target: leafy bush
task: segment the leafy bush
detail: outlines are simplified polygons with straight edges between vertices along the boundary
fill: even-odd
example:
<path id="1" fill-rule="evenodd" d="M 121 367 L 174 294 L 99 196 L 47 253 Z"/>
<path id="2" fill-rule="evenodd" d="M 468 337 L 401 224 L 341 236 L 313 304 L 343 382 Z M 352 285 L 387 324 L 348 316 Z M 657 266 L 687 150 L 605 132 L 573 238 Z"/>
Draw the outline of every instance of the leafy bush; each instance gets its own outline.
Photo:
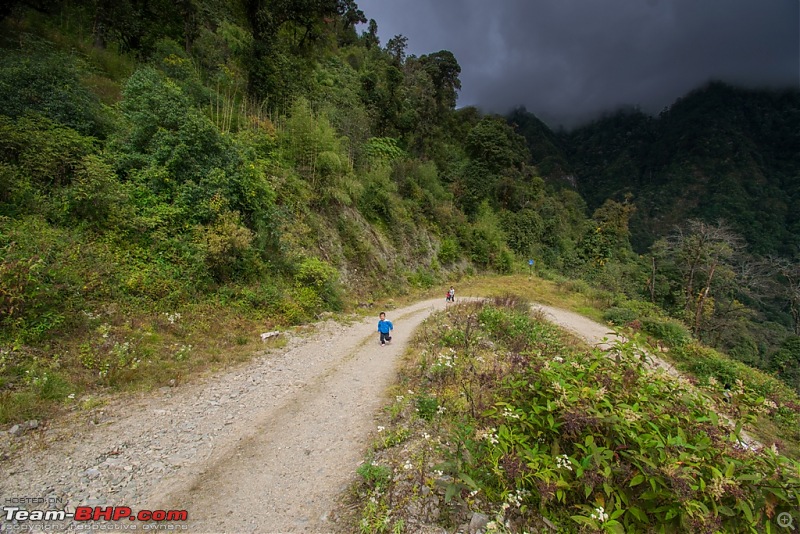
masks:
<path id="1" fill-rule="evenodd" d="M 444 237 L 441 241 L 438 257 L 439 262 L 443 265 L 447 265 L 451 264 L 457 260 L 459 256 L 459 248 L 457 240 L 451 237 Z"/>
<path id="2" fill-rule="evenodd" d="M 376 489 L 380 489 L 384 488 L 391 478 L 391 471 L 388 467 L 374 464 L 370 462 L 365 462 L 357 469 L 357 473 L 361 476 L 366 484 L 370 487 Z"/>
<path id="3" fill-rule="evenodd" d="M 238 212 L 227 212 L 221 214 L 214 224 L 204 227 L 201 240 L 206 253 L 206 260 L 209 269 L 218 281 L 224 281 L 239 277 L 247 272 L 244 263 L 251 249 L 251 244 L 253 240 L 253 233 L 247 228 L 241 225 L 240 217 Z"/>
<path id="4" fill-rule="evenodd" d="M 54 227 L 38 217 L 28 217 L 21 220 L 0 219 L 0 311 L 0 338 L 32 341 L 45 339 L 60 327 L 77 324 L 77 315 L 85 306 L 88 300 L 107 296 L 111 285 L 115 283 L 116 268 L 106 248 L 101 244 L 86 244 L 84 235 L 78 230 L 67 230 Z"/>
<path id="5" fill-rule="evenodd" d="M 680 367 L 691 372 L 701 380 L 711 376 L 728 385 L 741 381 L 745 386 L 761 395 L 772 397 L 782 401 L 795 402 L 794 395 L 781 381 L 770 375 L 732 359 L 715 350 L 693 342 L 676 348 L 670 351 L 671 357 L 676 360 Z"/>
<path id="6" fill-rule="evenodd" d="M 691 341 L 692 337 L 688 329 L 683 325 L 673 320 L 647 319 L 641 321 L 643 330 L 649 334 L 663 341 L 672 347 L 679 347 Z"/>
<path id="7" fill-rule="evenodd" d="M 393 212 L 396 201 L 394 195 L 396 192 L 396 187 L 389 179 L 385 169 L 380 169 L 369 172 L 357 202 L 360 213 L 369 221 L 375 223 L 380 223 L 388 226 L 393 222 L 394 216 Z"/>
<path id="8" fill-rule="evenodd" d="M 418 414 L 421 418 L 429 421 L 436 415 L 439 404 L 437 399 L 434 397 L 426 395 L 421 395 L 416 398 L 416 409 Z"/>
<path id="9" fill-rule="evenodd" d="M 0 114 L 0 156 L 6 163 L 18 168 L 21 176 L 28 178 L 46 195 L 51 188 L 65 186 L 71 182 L 77 170 L 85 166 L 84 158 L 94 152 L 94 139 L 84 136 L 72 129 L 39 115 L 32 115 L 21 117 L 15 121 Z"/>
<path id="10" fill-rule="evenodd" d="M 364 149 L 365 154 L 371 163 L 385 163 L 405 156 L 405 152 L 400 148 L 398 140 L 394 138 L 382 137 L 370 137 L 364 145 Z"/>
<path id="11" fill-rule="evenodd" d="M 428 289 L 436 285 L 439 281 L 438 277 L 433 273 L 427 269 L 420 267 L 415 271 L 407 275 L 409 286 Z"/>
<path id="12" fill-rule="evenodd" d="M 13 52 L 4 47 L 0 60 L 0 99 L 3 103 L 3 114 L 14 119 L 30 114 L 38 114 L 85 135 L 103 136 L 108 132 L 109 120 L 105 117 L 98 99 L 81 83 L 76 57 L 46 49 L 35 49 L 24 52 Z"/>
<path id="13" fill-rule="evenodd" d="M 499 224 L 499 220 L 486 202 L 480 208 L 471 232 L 469 246 L 471 260 L 479 265 L 496 269 L 501 272 L 510 272 L 513 258 L 505 243 L 505 236 Z"/>
<path id="14" fill-rule="evenodd" d="M 619 307 L 613 307 L 606 309 L 603 315 L 604 320 L 618 326 L 627 324 L 637 319 L 638 315 L 635 311 L 627 308 Z"/>
<path id="15" fill-rule="evenodd" d="M 796 391 L 800 392 L 800 336 L 789 336 L 781 345 L 780 349 L 771 355 L 769 359 L 769 369 L 777 374 L 778 377 L 791 386 L 795 388 Z"/>
<path id="16" fill-rule="evenodd" d="M 93 154 L 84 157 L 78 166 L 71 184 L 65 190 L 64 194 L 65 198 L 66 210 L 78 219 L 90 222 L 98 229 L 127 225 L 133 215 L 129 205 L 127 191 L 119 181 L 112 167 Z"/>
<path id="17" fill-rule="evenodd" d="M 341 309 L 342 303 L 342 299 L 338 285 L 338 271 L 327 263 L 317 258 L 304 258 L 300 263 L 294 276 L 296 286 L 313 290 L 319 296 L 320 304 L 324 303 L 331 309 L 337 310 Z"/>
<path id="18" fill-rule="evenodd" d="M 152 55 L 152 60 L 168 77 L 180 85 L 184 93 L 190 96 L 196 104 L 205 105 L 210 99 L 210 90 L 202 82 L 192 58 L 187 55 L 184 48 L 171 39 L 161 39 L 155 45 Z"/>

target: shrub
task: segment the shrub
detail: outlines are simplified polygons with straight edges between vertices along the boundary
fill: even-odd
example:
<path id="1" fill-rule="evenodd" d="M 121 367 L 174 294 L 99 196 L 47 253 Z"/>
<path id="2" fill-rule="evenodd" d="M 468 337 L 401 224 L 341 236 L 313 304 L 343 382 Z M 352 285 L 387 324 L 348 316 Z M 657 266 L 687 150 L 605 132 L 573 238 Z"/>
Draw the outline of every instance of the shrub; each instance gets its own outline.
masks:
<path id="1" fill-rule="evenodd" d="M 606 309 L 603 315 L 604 320 L 618 326 L 627 324 L 637 319 L 638 315 L 635 311 L 627 308 L 619 307 L 613 307 Z"/>
<path id="2" fill-rule="evenodd" d="M 27 217 L 20 220 L 0 219 L 0 338 L 31 341 L 44 339 L 63 326 L 74 324 L 88 300 L 105 296 L 116 281 L 116 267 L 112 258 L 102 243 L 87 243 L 84 235 L 78 230 L 70 230 L 54 227 L 39 217 Z"/>
<path id="3" fill-rule="evenodd" d="M 60 187 L 70 183 L 78 169 L 85 168 L 84 158 L 94 151 L 94 140 L 42 116 L 34 115 L 21 117 L 15 121 L 0 114 L 0 158 L 17 168 L 22 175 L 30 178 L 32 183 L 45 193 L 49 193 L 53 187 Z"/>
<path id="4" fill-rule="evenodd" d="M 78 166 L 72 182 L 65 192 L 67 211 L 78 219 L 88 221 L 98 228 L 106 229 L 108 225 L 119 226 L 127 223 L 133 216 L 128 204 L 127 192 L 119 181 L 111 166 L 104 162 L 98 156 L 90 155 L 83 158 Z"/>
<path id="5" fill-rule="evenodd" d="M 420 418 L 430 421 L 436 414 L 439 406 L 438 400 L 434 397 L 426 395 L 421 395 L 416 398 L 416 410 Z"/>
<path id="6" fill-rule="evenodd" d="M 651 319 L 641 319 L 642 329 L 649 334 L 663 341 L 672 347 L 680 347 L 691 341 L 692 337 L 688 329 L 683 325 L 673 320 Z"/>
<path id="7" fill-rule="evenodd" d="M 206 253 L 206 261 L 209 269 L 217 281 L 225 281 L 246 273 L 244 262 L 251 249 L 251 244 L 253 240 L 253 233 L 247 228 L 242 226 L 238 212 L 227 212 L 221 214 L 215 223 L 202 229 L 201 242 Z"/>
<path id="8" fill-rule="evenodd" d="M 339 310 L 342 306 L 342 299 L 338 285 L 338 271 L 327 263 L 317 258 L 305 258 L 300 263 L 294 276 L 296 286 L 303 287 L 313 290 L 319 297 L 319 307 L 323 303 L 327 305 L 329 309 Z"/>
<path id="9" fill-rule="evenodd" d="M 428 270 L 422 267 L 420 267 L 408 275 L 408 282 L 411 286 L 428 289 L 436 285 L 439 281 L 435 275 Z"/>
<path id="10" fill-rule="evenodd" d="M 30 114 L 37 114 L 86 135 L 104 136 L 108 129 L 108 119 L 103 116 L 102 108 L 98 100 L 80 81 L 80 72 L 76 65 L 75 56 L 39 49 L 20 53 L 4 48 L 0 58 L 0 99 L 3 103 L 3 114 L 12 118 L 18 118 Z"/>
<path id="11" fill-rule="evenodd" d="M 365 462 L 357 469 L 357 473 L 362 477 L 364 481 L 370 488 L 379 489 L 384 488 L 391 478 L 391 471 L 388 467 L 374 464 L 370 462 Z"/>
<path id="12" fill-rule="evenodd" d="M 443 265 L 447 265 L 451 264 L 457 260 L 459 255 L 459 248 L 457 240 L 451 237 L 444 237 L 441 241 L 438 257 L 439 262 Z"/>

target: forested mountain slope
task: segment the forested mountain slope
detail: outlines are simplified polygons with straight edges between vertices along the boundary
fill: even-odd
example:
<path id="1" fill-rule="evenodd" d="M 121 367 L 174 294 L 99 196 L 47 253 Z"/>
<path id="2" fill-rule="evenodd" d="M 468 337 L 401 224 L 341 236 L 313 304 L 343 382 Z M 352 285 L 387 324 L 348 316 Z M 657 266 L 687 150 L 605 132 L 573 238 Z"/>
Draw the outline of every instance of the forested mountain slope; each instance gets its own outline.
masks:
<path id="1" fill-rule="evenodd" d="M 681 98 L 655 118 L 633 111 L 622 111 L 571 132 L 563 138 L 571 167 L 576 174 L 580 190 L 590 207 L 598 207 L 608 198 L 622 199 L 628 193 L 638 209 L 631 222 L 632 244 L 639 250 L 644 250 L 655 240 L 686 219 L 697 218 L 712 221 L 723 218 L 745 237 L 750 248 L 756 253 L 792 256 L 800 250 L 800 90 L 750 90 L 712 83 Z"/>

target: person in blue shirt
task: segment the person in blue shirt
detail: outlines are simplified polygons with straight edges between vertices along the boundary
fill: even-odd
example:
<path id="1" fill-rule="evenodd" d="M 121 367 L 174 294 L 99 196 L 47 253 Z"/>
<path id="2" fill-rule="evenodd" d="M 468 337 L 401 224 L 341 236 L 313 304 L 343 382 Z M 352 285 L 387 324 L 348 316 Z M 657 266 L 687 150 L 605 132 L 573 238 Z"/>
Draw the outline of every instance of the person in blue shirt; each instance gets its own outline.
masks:
<path id="1" fill-rule="evenodd" d="M 391 342 L 392 338 L 390 334 L 391 330 L 393 330 L 393 326 L 392 322 L 385 319 L 386 315 L 384 311 L 379 314 L 379 320 L 377 328 L 380 334 L 380 338 L 379 336 L 381 346 L 385 346 L 386 342 Z"/>

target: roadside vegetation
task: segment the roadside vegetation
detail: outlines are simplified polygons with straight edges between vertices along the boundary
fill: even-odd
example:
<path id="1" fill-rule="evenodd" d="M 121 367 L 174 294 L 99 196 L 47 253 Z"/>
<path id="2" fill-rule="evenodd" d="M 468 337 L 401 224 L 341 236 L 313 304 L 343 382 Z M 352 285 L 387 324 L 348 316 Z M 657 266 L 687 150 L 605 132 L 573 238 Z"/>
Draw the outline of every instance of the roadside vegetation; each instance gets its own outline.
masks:
<path id="1" fill-rule="evenodd" d="M 743 424 L 767 418 L 784 428 L 786 438 L 798 444 L 798 414 L 740 380 L 726 393 L 711 373 L 703 381 L 690 381 L 647 369 L 643 350 L 651 350 L 640 336 L 628 332 L 630 341 L 618 344 L 608 353 L 588 348 L 532 314 L 527 301 L 513 295 L 452 306 L 428 319 L 418 331 L 413 348 L 407 354 L 392 398 L 374 434 L 374 443 L 344 508 L 351 510 L 350 523 L 362 532 L 420 531 L 427 526 L 440 525 L 450 529 L 472 523 L 491 532 L 776 532 L 779 513 L 796 514 L 800 503 L 800 464 L 773 442 L 753 447 L 741 439 L 739 428 L 728 423 L 722 413 Z"/>

